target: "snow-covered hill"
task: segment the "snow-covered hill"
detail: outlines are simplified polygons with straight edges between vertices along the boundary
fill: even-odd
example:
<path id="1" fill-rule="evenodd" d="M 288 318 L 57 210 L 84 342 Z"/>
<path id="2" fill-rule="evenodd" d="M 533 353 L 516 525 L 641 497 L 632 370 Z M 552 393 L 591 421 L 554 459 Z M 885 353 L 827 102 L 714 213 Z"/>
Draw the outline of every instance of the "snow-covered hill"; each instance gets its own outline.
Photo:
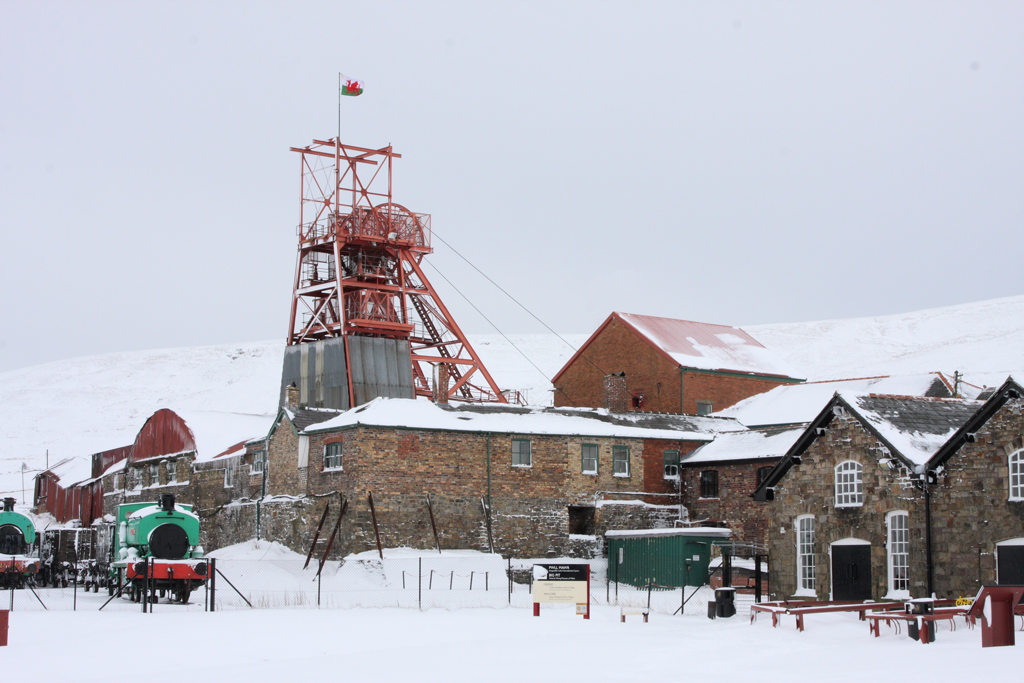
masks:
<path id="1" fill-rule="evenodd" d="M 259 342 L 214 346 L 117 353 L 72 359 L 0 373 L 0 492 L 21 498 L 21 464 L 26 462 L 25 485 L 30 500 L 33 474 L 45 466 L 47 449 L 50 463 L 131 443 L 147 417 L 161 407 L 199 412 L 264 416 L 269 424 L 276 407 L 283 352 L 282 342 Z M 962 371 L 969 383 L 995 385 L 1013 371 L 1024 371 L 1024 295 L 964 305 L 883 317 L 743 327 L 752 335 L 812 380 L 872 375 Z M 575 351 L 552 334 L 509 335 L 510 342 L 498 335 L 473 335 L 470 340 L 501 387 L 523 390 L 531 404 L 551 404 L 550 378 Z M 590 334 L 561 335 L 573 346 L 580 346 Z"/>

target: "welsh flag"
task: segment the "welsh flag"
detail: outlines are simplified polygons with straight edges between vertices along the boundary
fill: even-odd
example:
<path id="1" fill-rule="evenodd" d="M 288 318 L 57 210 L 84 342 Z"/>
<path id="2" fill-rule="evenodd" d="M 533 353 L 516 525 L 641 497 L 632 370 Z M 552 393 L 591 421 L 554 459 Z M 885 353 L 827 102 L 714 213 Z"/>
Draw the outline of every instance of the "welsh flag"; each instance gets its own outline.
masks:
<path id="1" fill-rule="evenodd" d="M 353 79 L 342 76 L 342 81 L 341 94 L 347 96 L 357 96 L 363 93 L 365 82 L 362 80 Z"/>

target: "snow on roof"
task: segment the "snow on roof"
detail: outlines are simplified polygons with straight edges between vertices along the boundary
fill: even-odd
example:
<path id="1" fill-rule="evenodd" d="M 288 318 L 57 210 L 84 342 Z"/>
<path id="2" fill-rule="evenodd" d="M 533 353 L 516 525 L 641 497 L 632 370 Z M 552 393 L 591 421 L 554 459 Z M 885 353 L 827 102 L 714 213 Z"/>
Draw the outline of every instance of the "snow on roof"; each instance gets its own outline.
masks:
<path id="1" fill-rule="evenodd" d="M 907 396 L 949 395 L 944 382 L 938 373 L 921 374 L 891 377 L 884 376 L 782 385 L 744 400 L 715 414 L 717 416 L 734 418 L 748 427 L 795 424 L 810 422 L 825 406 L 837 392 L 888 394 Z"/>
<path id="2" fill-rule="evenodd" d="M 944 399 L 870 394 L 866 395 L 840 394 L 840 398 L 855 411 L 903 456 L 918 466 L 923 466 L 978 409 L 983 402 L 963 399 Z"/>
<path id="3" fill-rule="evenodd" d="M 806 429 L 802 426 L 784 429 L 761 429 L 739 432 L 724 433 L 715 436 L 713 441 L 703 445 L 681 459 L 682 464 L 705 462 L 714 462 L 760 458 L 782 458 Z"/>
<path id="4" fill-rule="evenodd" d="M 335 430 L 356 425 L 453 431 L 622 437 L 637 438 L 682 439 L 707 441 L 714 433 L 744 428 L 733 420 L 692 416 L 656 414 L 617 414 L 601 409 L 560 409 L 536 407 L 461 405 L 444 408 L 426 400 L 379 398 L 323 422 L 307 427 L 306 432 Z"/>
<path id="5" fill-rule="evenodd" d="M 692 536 L 705 537 L 710 536 L 724 538 L 729 538 L 733 532 L 730 529 L 717 527 L 690 527 L 688 528 L 673 528 L 657 529 L 635 530 L 610 530 L 605 532 L 605 537 L 638 537 L 661 536 Z"/>
<path id="6" fill-rule="evenodd" d="M 269 430 L 272 420 L 265 416 L 223 412 L 205 411 L 175 411 L 184 421 L 193 436 L 196 446 L 196 461 L 203 462 L 225 454 L 230 449 L 239 446 L 259 435 L 266 434 Z"/>
<path id="7" fill-rule="evenodd" d="M 790 377 L 795 377 L 794 371 L 788 364 L 741 329 L 729 326 L 625 313 L 613 313 L 649 340 L 682 366 L 710 370 L 724 370 Z"/>
<path id="8" fill-rule="evenodd" d="M 66 489 L 76 484 L 90 479 L 92 474 L 91 458 L 76 456 L 61 461 L 54 465 L 47 471 L 56 476 L 61 487 Z"/>

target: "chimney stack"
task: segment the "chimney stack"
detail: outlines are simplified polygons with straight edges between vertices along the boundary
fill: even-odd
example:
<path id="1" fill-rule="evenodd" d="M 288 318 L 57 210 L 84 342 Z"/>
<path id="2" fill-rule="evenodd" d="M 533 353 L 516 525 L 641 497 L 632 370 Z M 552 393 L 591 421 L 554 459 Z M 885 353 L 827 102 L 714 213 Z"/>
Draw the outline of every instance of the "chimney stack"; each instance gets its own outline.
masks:
<path id="1" fill-rule="evenodd" d="M 450 369 L 447 363 L 439 363 L 438 368 L 437 404 L 448 404 L 448 397 L 449 375 Z"/>
<path id="2" fill-rule="evenodd" d="M 627 388 L 626 376 L 624 372 L 620 372 L 604 376 L 604 407 L 611 412 L 618 413 L 627 413 L 629 404 L 629 396 Z"/>
<path id="3" fill-rule="evenodd" d="M 285 392 L 285 406 L 293 409 L 299 407 L 299 390 L 295 383 L 293 382 L 287 386 Z"/>

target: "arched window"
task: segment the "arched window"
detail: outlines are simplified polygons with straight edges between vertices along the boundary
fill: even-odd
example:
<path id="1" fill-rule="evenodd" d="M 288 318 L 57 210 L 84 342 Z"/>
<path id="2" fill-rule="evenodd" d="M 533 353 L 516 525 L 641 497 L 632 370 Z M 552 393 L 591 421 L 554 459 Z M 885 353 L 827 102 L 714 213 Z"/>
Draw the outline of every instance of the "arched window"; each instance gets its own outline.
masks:
<path id="1" fill-rule="evenodd" d="M 1011 453 L 1008 459 L 1009 465 L 1009 472 L 1010 490 L 1009 499 L 1012 501 L 1024 501 L 1024 449 Z"/>
<path id="2" fill-rule="evenodd" d="M 862 466 L 854 461 L 844 461 L 835 467 L 835 507 L 860 506 L 863 502 Z"/>
<path id="3" fill-rule="evenodd" d="M 887 514 L 888 541 L 887 545 L 888 567 L 888 598 L 894 599 L 909 598 L 909 516 L 906 511 L 898 510 Z"/>
<path id="4" fill-rule="evenodd" d="M 814 517 L 810 515 L 805 515 L 796 518 L 794 525 L 797 547 L 797 595 L 815 594 L 816 557 L 815 552 L 815 534 Z"/>

